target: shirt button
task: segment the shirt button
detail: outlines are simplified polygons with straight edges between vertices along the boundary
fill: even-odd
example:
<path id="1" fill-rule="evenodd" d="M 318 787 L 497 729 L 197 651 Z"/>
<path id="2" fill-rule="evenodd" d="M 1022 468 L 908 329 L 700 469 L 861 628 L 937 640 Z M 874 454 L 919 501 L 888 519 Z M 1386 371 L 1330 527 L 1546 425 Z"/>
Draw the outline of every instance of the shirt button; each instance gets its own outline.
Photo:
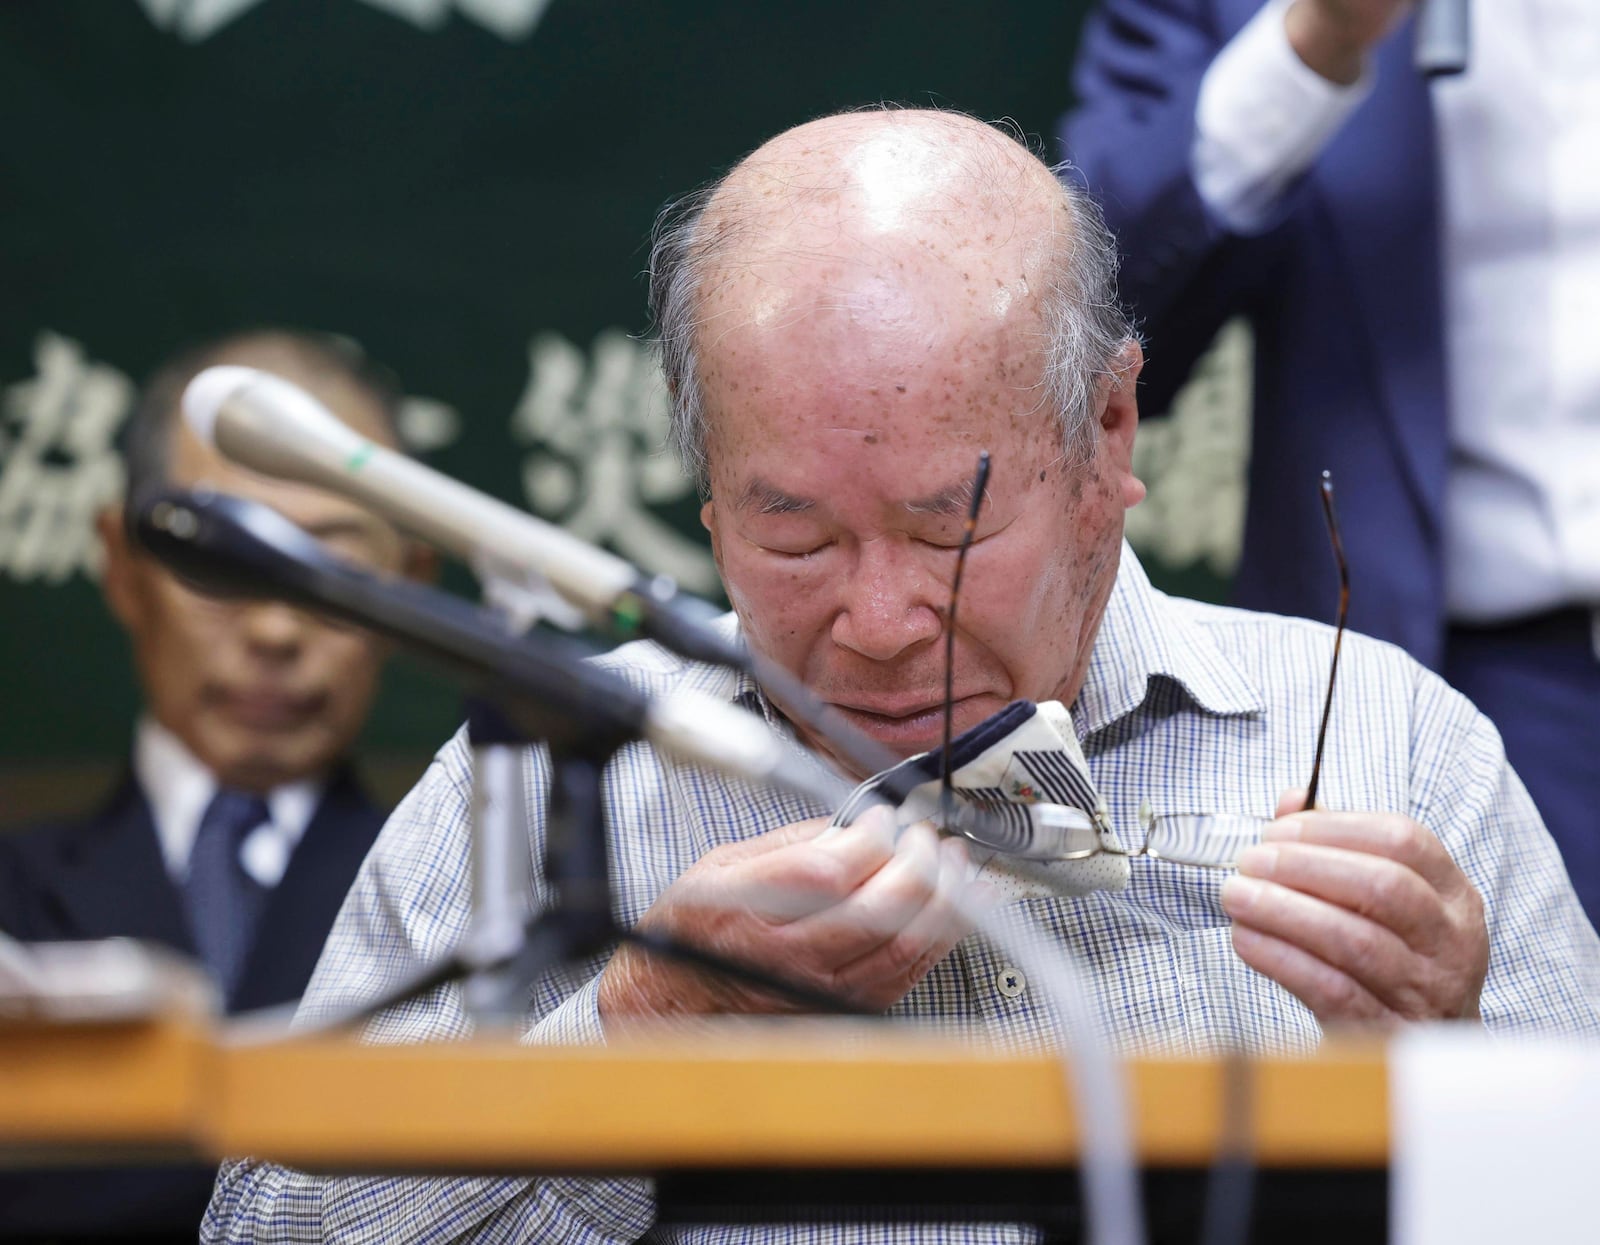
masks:
<path id="1" fill-rule="evenodd" d="M 1016 998 L 1024 992 L 1026 985 L 1026 980 L 1024 975 L 1020 970 L 1008 965 L 1002 967 L 996 975 L 996 987 L 1003 996 L 1010 998 Z"/>

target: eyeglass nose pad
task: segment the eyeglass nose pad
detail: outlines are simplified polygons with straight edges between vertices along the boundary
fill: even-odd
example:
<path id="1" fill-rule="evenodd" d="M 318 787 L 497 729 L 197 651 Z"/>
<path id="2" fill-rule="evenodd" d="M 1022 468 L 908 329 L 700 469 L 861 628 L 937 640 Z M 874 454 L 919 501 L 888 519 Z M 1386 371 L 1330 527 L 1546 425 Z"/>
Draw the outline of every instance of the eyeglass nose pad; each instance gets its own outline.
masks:
<path id="1" fill-rule="evenodd" d="M 1141 800 L 1137 812 L 1138 822 L 1147 840 L 1156 818 L 1151 799 L 1147 796 Z"/>

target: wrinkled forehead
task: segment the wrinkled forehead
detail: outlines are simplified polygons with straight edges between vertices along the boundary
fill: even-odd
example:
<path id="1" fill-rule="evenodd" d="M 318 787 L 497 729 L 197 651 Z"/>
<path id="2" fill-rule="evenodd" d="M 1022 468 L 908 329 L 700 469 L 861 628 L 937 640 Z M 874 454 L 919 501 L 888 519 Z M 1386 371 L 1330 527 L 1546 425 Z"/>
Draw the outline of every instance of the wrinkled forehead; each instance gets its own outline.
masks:
<path id="1" fill-rule="evenodd" d="M 868 454 L 889 464 L 890 476 L 902 477 L 911 466 L 934 466 L 952 453 L 967 472 L 979 446 L 1034 449 L 1035 435 L 1052 424 L 1045 386 L 1046 333 L 1033 296 L 1034 281 L 1027 273 L 977 257 L 909 250 L 887 259 L 881 250 L 862 257 L 777 259 L 730 274 L 708 304 L 699 370 L 712 490 L 743 487 L 734 477 L 747 470 L 817 479 L 845 466 L 840 456 Z"/>
<path id="2" fill-rule="evenodd" d="M 1040 298 L 1048 285 L 1048 241 L 1035 236 L 1019 244 L 1014 212 L 1001 219 L 973 221 L 969 212 L 960 224 L 936 219 L 876 235 L 852 222 L 821 223 L 813 218 L 797 220 L 719 265 L 702 284 L 697 327 L 699 371 L 708 401 L 729 389 L 772 396 L 793 386 L 869 391 L 882 386 L 910 386 L 914 391 L 986 384 L 1015 397 L 1017 406 L 1033 407 L 1037 395 L 1016 391 L 1035 387 L 1043 372 L 1049 337 Z"/>

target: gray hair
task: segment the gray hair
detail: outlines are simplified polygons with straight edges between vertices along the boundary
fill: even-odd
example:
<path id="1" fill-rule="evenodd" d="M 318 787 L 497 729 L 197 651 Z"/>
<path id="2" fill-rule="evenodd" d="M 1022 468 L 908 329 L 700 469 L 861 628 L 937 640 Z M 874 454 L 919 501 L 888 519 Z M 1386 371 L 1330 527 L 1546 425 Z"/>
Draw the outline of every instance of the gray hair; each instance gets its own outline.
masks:
<path id="1" fill-rule="evenodd" d="M 1102 381 L 1116 374 L 1118 356 L 1138 334 L 1117 298 L 1118 249 L 1098 204 L 1075 179 L 1068 163 L 1052 167 L 1061 196 L 1061 226 L 1053 231 L 1053 258 L 1040 297 L 1046 335 L 1042 404 L 1052 411 L 1060 427 L 1064 453 L 1069 460 L 1087 461 L 1094 444 L 1095 399 Z M 751 229 L 747 214 L 721 211 L 708 218 L 707 209 L 737 165 L 719 178 L 661 209 L 652 231 L 648 273 L 652 336 L 669 395 L 670 441 L 703 499 L 710 497 L 706 413 L 699 377 L 697 347 L 700 302 L 705 283 L 731 242 Z M 994 127 L 1026 149 L 1020 136 L 1003 125 Z"/>

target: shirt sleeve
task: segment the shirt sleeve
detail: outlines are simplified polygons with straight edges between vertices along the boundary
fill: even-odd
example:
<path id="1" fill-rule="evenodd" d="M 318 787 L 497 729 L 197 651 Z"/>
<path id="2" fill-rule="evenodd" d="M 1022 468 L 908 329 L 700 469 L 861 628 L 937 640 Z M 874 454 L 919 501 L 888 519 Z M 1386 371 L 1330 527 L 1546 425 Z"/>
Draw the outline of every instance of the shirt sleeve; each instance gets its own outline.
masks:
<path id="1" fill-rule="evenodd" d="M 468 1238 L 478 1242 L 557 1240 L 584 1245 L 617 1245 L 640 1238 L 654 1222 L 653 1186 L 644 1179 L 399 1178 L 318 1176 L 244 1157 L 223 1164 L 201 1231 L 202 1242 L 317 1242 L 361 1239 L 400 1243 Z M 469 907 L 470 753 L 458 734 L 392 815 L 345 902 L 300 1008 L 297 1024 L 343 1011 L 350 1001 L 376 998 L 393 989 L 418 964 L 433 960 L 458 943 L 468 927 Z M 539 985 L 523 1040 L 529 1044 L 602 1042 L 604 1038 L 597 1007 L 600 960 L 575 966 Z M 450 1040 L 472 1032 L 458 986 L 449 985 L 382 1012 L 366 1025 L 363 1040 L 380 1043 Z M 541 754 L 531 753 L 527 781 L 530 815 L 539 823 L 547 784 Z"/>
<path id="2" fill-rule="evenodd" d="M 1483 1023 L 1492 1032 L 1545 1032 L 1600 1033 L 1600 940 L 1580 907 L 1557 848 L 1527 792 L 1507 760 L 1497 730 L 1468 701 L 1435 676 L 1420 670 L 1414 709 L 1420 728 L 1413 757 L 1413 818 L 1436 833 L 1483 899 L 1490 944 L 1489 967 L 1480 1001 Z"/>
<path id="3" fill-rule="evenodd" d="M 1283 20 L 1291 0 L 1274 0 L 1263 8 L 1216 57 L 1203 76 L 1197 103 L 1192 163 L 1194 181 L 1205 206 L 1237 233 L 1259 233 L 1271 223 L 1275 207 L 1294 180 L 1307 170 L 1337 130 L 1371 91 L 1373 73 L 1369 65 L 1357 83 L 1343 87 L 1324 78 L 1302 62 L 1290 44 Z"/>

